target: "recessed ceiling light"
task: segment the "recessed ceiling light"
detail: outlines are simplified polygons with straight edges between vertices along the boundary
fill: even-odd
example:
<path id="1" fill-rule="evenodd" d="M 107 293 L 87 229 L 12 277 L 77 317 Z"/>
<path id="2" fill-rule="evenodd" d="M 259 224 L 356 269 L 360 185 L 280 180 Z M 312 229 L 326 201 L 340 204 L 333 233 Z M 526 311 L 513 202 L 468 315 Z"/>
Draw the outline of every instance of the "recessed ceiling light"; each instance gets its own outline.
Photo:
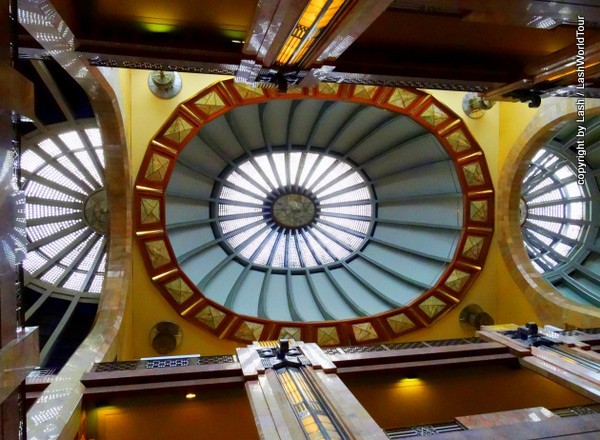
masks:
<path id="1" fill-rule="evenodd" d="M 194 399 L 196 396 L 196 394 L 192 393 L 187 393 L 185 397 L 187 398 L 185 399 Z"/>

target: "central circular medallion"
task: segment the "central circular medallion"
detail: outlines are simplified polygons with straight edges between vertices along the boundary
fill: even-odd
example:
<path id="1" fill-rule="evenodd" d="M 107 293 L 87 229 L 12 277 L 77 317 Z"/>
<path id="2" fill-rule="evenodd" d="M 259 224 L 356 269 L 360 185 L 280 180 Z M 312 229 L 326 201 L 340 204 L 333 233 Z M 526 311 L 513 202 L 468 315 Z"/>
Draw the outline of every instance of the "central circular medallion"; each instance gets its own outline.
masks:
<path id="1" fill-rule="evenodd" d="M 295 193 L 280 195 L 273 204 L 273 218 L 280 226 L 291 229 L 301 228 L 310 224 L 314 220 L 316 213 L 316 209 L 315 205 L 311 199 L 304 195 Z"/>

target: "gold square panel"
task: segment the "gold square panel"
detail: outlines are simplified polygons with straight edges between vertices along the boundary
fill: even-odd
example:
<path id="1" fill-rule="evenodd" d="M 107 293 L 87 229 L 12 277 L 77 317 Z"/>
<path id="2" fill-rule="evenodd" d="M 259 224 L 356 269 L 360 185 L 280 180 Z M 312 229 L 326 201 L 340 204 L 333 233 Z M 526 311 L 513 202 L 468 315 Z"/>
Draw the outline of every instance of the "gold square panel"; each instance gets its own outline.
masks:
<path id="1" fill-rule="evenodd" d="M 366 323 L 354 324 L 352 326 L 355 337 L 358 342 L 379 338 L 371 323 L 367 322 Z"/>
<path id="2" fill-rule="evenodd" d="M 318 327 L 317 341 L 318 345 L 324 346 L 331 345 L 336 345 L 340 343 L 339 338 L 336 327 Z"/>
<path id="3" fill-rule="evenodd" d="M 479 236 L 468 236 L 465 243 L 462 254 L 463 256 L 474 259 L 478 259 L 484 244 L 484 238 Z"/>
<path id="4" fill-rule="evenodd" d="M 430 297 L 421 303 L 419 307 L 426 315 L 432 318 L 441 312 L 445 309 L 447 305 L 441 300 L 434 296 L 430 296 Z"/>
<path id="5" fill-rule="evenodd" d="M 166 247 L 164 240 L 160 239 L 162 240 L 149 241 L 145 243 L 146 248 L 153 268 L 157 268 L 167 264 L 172 261 Z"/>
<path id="6" fill-rule="evenodd" d="M 456 292 L 460 292 L 465 284 L 468 280 L 470 278 L 470 274 L 457 269 L 454 269 L 446 281 L 445 284 L 448 288 Z"/>
<path id="7" fill-rule="evenodd" d="M 218 93 L 213 90 L 198 100 L 194 103 L 200 110 L 209 116 L 221 110 L 226 107 L 226 105 L 221 98 Z"/>
<path id="8" fill-rule="evenodd" d="M 338 93 L 340 85 L 336 83 L 319 83 L 318 90 L 320 94 L 332 95 L 336 95 Z"/>
<path id="9" fill-rule="evenodd" d="M 280 332 L 279 335 L 278 339 L 293 339 L 297 341 L 301 340 L 301 330 L 300 328 L 292 327 L 283 327 Z"/>
<path id="10" fill-rule="evenodd" d="M 450 145 L 454 152 L 458 153 L 467 150 L 471 148 L 471 145 L 463 131 L 460 129 L 455 131 L 446 137 L 446 139 Z"/>
<path id="11" fill-rule="evenodd" d="M 208 305 L 199 312 L 195 317 L 197 319 L 212 329 L 216 329 L 227 315 L 225 313 L 209 305 Z"/>
<path id="12" fill-rule="evenodd" d="M 247 99 L 260 98 L 264 96 L 262 89 L 256 88 L 244 83 L 234 83 L 234 87 L 243 99 Z"/>
<path id="13" fill-rule="evenodd" d="M 447 115 L 440 109 L 434 104 L 432 104 L 420 115 L 426 122 L 434 127 L 442 123 L 448 119 L 448 115 Z"/>
<path id="14" fill-rule="evenodd" d="M 146 179 L 151 181 L 160 182 L 163 180 L 167 172 L 170 163 L 170 159 L 158 154 L 154 153 L 151 158 L 146 171 L 145 176 Z"/>
<path id="15" fill-rule="evenodd" d="M 160 200 L 151 198 L 141 198 L 141 223 L 144 224 L 155 223 L 160 221 Z"/>
<path id="16" fill-rule="evenodd" d="M 234 336 L 237 338 L 248 341 L 252 341 L 257 340 L 260 338 L 264 325 L 257 323 L 252 322 L 244 321 L 240 327 L 237 331 Z"/>
<path id="17" fill-rule="evenodd" d="M 477 200 L 470 202 L 470 218 L 472 221 L 485 222 L 488 220 L 488 200 Z"/>
<path id="18" fill-rule="evenodd" d="M 177 117 L 171 125 L 166 131 L 163 136 L 177 143 L 181 143 L 192 130 L 193 126 L 181 117 Z"/>
<path id="19" fill-rule="evenodd" d="M 400 88 L 396 88 L 388 100 L 388 104 L 392 105 L 399 108 L 404 109 L 408 107 L 417 97 L 417 94 L 411 92 L 407 90 Z"/>
<path id="20" fill-rule="evenodd" d="M 353 94 L 353 96 L 357 98 L 369 100 L 372 99 L 376 92 L 378 88 L 378 86 L 363 85 L 356 85 Z"/>
<path id="21" fill-rule="evenodd" d="M 463 172 L 468 186 L 473 186 L 484 185 L 485 181 L 479 161 L 474 163 L 470 164 L 463 167 Z"/>
<path id="22" fill-rule="evenodd" d="M 403 313 L 399 313 L 401 314 L 394 315 L 387 318 L 387 321 L 395 333 L 400 333 L 408 330 L 414 327 L 416 325 Z"/>
<path id="23" fill-rule="evenodd" d="M 187 284 L 182 278 L 178 278 L 164 285 L 165 289 L 170 293 L 173 298 L 178 304 L 182 304 L 193 295 L 193 292 Z"/>

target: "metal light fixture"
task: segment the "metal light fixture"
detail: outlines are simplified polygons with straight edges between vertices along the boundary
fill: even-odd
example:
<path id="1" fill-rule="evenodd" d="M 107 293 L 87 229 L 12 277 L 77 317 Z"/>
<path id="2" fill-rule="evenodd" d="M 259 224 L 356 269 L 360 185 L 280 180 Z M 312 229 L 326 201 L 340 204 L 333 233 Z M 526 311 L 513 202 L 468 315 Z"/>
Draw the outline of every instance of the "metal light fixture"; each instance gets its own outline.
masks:
<path id="1" fill-rule="evenodd" d="M 495 101 L 491 101 L 473 92 L 469 92 L 464 96 L 462 104 L 463 110 L 467 116 L 473 119 L 478 119 L 482 117 L 485 111 L 491 109 L 495 105 Z"/>
<path id="2" fill-rule="evenodd" d="M 180 91 L 182 86 L 181 76 L 176 72 L 166 72 L 161 70 L 159 71 L 152 71 L 148 77 L 148 86 L 154 95 L 162 99 L 170 99 L 177 95 Z"/>

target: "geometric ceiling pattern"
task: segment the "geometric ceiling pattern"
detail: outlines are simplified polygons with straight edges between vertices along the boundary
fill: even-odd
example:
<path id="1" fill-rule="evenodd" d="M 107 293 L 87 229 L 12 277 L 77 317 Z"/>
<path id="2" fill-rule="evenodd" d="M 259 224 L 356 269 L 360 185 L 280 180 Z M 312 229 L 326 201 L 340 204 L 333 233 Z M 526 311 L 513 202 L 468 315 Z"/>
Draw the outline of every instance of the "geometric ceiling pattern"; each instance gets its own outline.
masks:
<path id="1" fill-rule="evenodd" d="M 461 119 L 435 98 L 419 90 L 402 88 L 321 83 L 317 88 L 295 88 L 282 95 L 273 89 L 261 89 L 227 80 L 212 85 L 181 104 L 150 143 L 136 180 L 134 205 L 136 235 L 149 275 L 178 314 L 196 325 L 221 337 L 244 342 L 275 339 L 285 336 L 327 346 L 370 343 L 392 339 L 396 336 L 431 325 L 459 303 L 483 267 L 493 232 L 494 192 L 483 152 Z M 267 318 L 262 310 L 268 311 L 276 297 L 267 296 L 257 312 L 240 306 L 242 299 L 230 300 L 211 292 L 210 278 L 217 277 L 219 285 L 240 283 L 245 277 L 266 277 L 278 267 L 265 268 L 261 275 L 253 275 L 252 264 L 233 276 L 218 272 L 235 265 L 236 254 L 231 254 L 220 262 L 209 256 L 222 239 L 217 235 L 202 248 L 194 250 L 195 255 L 205 253 L 215 267 L 201 269 L 208 270 L 203 283 L 191 268 L 193 258 L 182 251 L 191 238 L 209 232 L 216 223 L 209 217 L 203 217 L 202 208 L 219 193 L 217 188 L 207 199 L 197 197 L 196 205 L 184 201 L 192 197 L 177 192 L 179 188 L 205 185 L 209 182 L 195 176 L 200 166 L 213 166 L 228 170 L 239 169 L 244 152 L 227 151 L 239 144 L 248 151 L 265 146 L 275 152 L 275 146 L 288 144 L 287 152 L 294 152 L 294 137 L 301 136 L 292 120 L 294 113 L 308 112 L 299 121 L 312 117 L 316 122 L 304 128 L 313 142 L 318 144 L 322 128 L 332 123 L 341 144 L 361 119 L 358 115 L 383 111 L 383 119 L 371 130 L 378 135 L 394 123 L 410 124 L 419 143 L 431 135 L 444 151 L 457 182 L 461 204 L 458 233 L 453 253 L 447 256 L 441 273 L 413 299 L 384 311 L 339 318 L 328 314 L 328 309 L 315 309 L 322 319 L 314 321 Z M 310 205 L 305 199 L 295 196 L 280 200 L 273 227 L 294 229 L 305 224 L 319 207 Z M 394 141 L 390 139 L 387 147 L 364 158 L 347 154 L 350 163 L 367 171 L 366 178 L 375 182 L 376 202 L 386 209 L 393 199 L 385 195 L 385 186 L 368 175 L 386 169 L 386 162 L 381 160 L 376 169 L 368 169 L 369 163 L 394 151 Z M 278 128 L 270 128 L 257 137 L 239 124 L 238 115 L 258 109 L 259 125 L 269 125 L 271 118 L 282 118 L 283 104 L 289 113 L 286 133 L 285 124 L 280 124 L 283 142 L 275 139 Z M 277 176 L 289 175 L 296 157 L 283 151 L 281 167 L 271 159 L 255 158 L 271 165 L 259 168 L 252 181 L 282 182 Z M 430 258 L 424 238 L 421 251 L 397 244 L 379 252 L 402 255 L 412 252 L 411 260 Z M 283 266 L 282 300 L 292 303 L 296 300 L 291 268 Z M 391 226 L 377 225 L 374 238 L 401 225 L 405 228 L 424 227 L 406 220 L 393 222 L 390 218 Z M 337 274 L 338 268 L 334 267 L 323 272 L 341 295 L 344 281 Z M 208 130 L 208 126 L 233 128 L 233 137 L 217 149 L 215 136 L 222 136 L 223 129 Z M 207 144 L 212 150 L 203 163 L 194 164 L 192 153 Z M 355 270 L 351 277 L 376 291 L 379 287 L 377 277 L 365 280 Z M 237 190 L 255 198 L 258 186 L 241 185 Z M 307 277 L 303 289 L 318 294 L 321 287 Z M 377 256 L 367 254 L 358 258 L 377 268 Z M 334 107 L 346 111 L 344 118 L 334 123 L 335 112 L 326 110 Z M 394 268 L 392 256 L 386 274 L 399 274 L 405 267 Z M 277 236 L 263 245 L 277 253 Z M 261 209 L 243 215 L 250 218 L 265 215 Z M 256 295 L 270 295 L 271 288 L 263 285 L 263 292 L 259 287 Z M 166 218 L 178 208 L 178 224 Z M 393 185 L 411 185 L 407 173 L 406 178 Z M 225 176 L 218 171 L 214 181 L 224 182 Z M 327 161 L 322 167 L 332 169 L 339 165 Z M 401 144 L 404 154 L 411 151 L 405 142 Z M 186 230 L 197 231 L 186 240 Z M 250 260 L 257 258 L 261 251 L 257 248 Z M 443 233 L 432 228 L 430 237 Z M 366 134 L 363 141 L 351 141 L 368 144 L 369 138 Z M 337 210 L 344 213 L 343 200 Z M 358 267 L 353 259 L 347 267 Z M 415 158 L 425 153 L 416 149 Z M 174 186 L 173 177 L 182 183 Z M 244 226 L 252 235 L 251 226 Z M 395 163 L 390 155 L 388 164 Z M 349 295 L 344 301 L 354 301 Z"/>

